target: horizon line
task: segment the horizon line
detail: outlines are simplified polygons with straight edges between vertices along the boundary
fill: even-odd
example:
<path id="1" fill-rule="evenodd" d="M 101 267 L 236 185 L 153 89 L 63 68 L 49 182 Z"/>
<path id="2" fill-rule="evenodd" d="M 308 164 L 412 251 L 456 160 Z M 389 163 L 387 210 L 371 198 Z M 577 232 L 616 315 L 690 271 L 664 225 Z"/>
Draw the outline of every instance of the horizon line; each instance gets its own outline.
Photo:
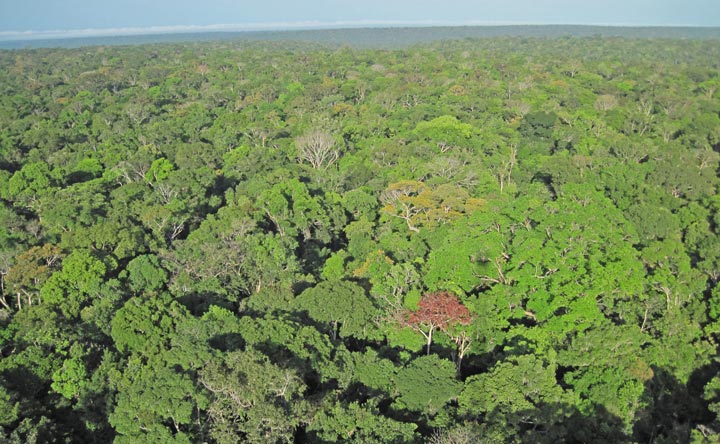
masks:
<path id="1" fill-rule="evenodd" d="M 92 37 L 113 37 L 164 34 L 203 33 L 204 32 L 247 32 L 270 31 L 325 30 L 360 28 L 429 27 L 512 26 L 574 26 L 601 27 L 674 28 L 678 27 L 695 28 L 716 28 L 720 26 L 685 24 L 649 24 L 627 23 L 555 23 L 504 21 L 484 21 L 480 20 L 460 21 L 419 20 L 413 21 L 390 20 L 341 20 L 337 21 L 314 21 L 272 22 L 232 24 L 190 25 L 171 25 L 139 27 L 90 28 L 61 30 L 50 30 L 0 31 L 0 41 L 12 41 Z"/>

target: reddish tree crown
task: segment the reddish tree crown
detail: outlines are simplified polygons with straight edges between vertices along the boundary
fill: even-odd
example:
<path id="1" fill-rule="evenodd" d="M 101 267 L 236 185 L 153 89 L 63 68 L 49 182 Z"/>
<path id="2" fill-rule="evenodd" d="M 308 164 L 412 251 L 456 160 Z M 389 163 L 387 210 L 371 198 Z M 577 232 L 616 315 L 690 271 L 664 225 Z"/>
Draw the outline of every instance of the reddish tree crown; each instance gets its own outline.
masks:
<path id="1" fill-rule="evenodd" d="M 468 325 L 471 321 L 472 317 L 469 311 L 459 300 L 456 296 L 446 291 L 444 291 L 424 294 L 418 304 L 418 310 L 405 312 L 404 323 L 409 326 L 414 327 L 423 325 L 444 330 L 454 324 Z"/>

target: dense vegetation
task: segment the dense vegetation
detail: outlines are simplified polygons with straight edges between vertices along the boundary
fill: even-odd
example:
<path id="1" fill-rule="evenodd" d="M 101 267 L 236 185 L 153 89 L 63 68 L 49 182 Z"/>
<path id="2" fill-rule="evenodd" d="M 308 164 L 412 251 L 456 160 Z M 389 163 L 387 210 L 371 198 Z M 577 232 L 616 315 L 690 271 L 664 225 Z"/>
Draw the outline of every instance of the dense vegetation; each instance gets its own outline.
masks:
<path id="1" fill-rule="evenodd" d="M 720 46 L 717 41 L 590 38 L 502 38 L 448 42 L 397 50 L 321 49 L 290 44 L 215 43 L 0 52 L 0 410 L 1 442 L 232 443 L 394 443 L 719 442 L 720 377 L 716 360 L 720 326 L 720 179 Z"/>
<path id="2" fill-rule="evenodd" d="M 501 25 L 497 26 L 448 26 L 414 27 L 323 29 L 269 31 L 203 32 L 110 36 L 97 36 L 54 38 L 42 38 L 31 33 L 20 40 L 14 39 L 0 40 L 0 48 L 7 49 L 52 48 L 76 48 L 84 46 L 117 45 L 128 45 L 232 40 L 234 44 L 253 42 L 301 42 L 329 47 L 349 46 L 354 48 L 377 49 L 401 49 L 409 46 L 447 40 L 512 37 L 554 38 L 567 37 L 608 37 L 674 39 L 720 39 L 720 27 L 649 27 L 566 25 Z"/>

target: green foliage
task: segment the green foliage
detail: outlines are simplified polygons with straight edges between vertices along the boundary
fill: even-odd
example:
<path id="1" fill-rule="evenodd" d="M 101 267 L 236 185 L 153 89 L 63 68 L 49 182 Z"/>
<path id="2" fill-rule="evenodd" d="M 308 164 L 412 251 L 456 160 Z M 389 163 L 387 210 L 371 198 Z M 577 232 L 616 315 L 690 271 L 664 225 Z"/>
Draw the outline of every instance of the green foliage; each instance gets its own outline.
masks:
<path id="1" fill-rule="evenodd" d="M 258 201 L 259 205 L 270 219 L 281 236 L 289 234 L 291 230 L 297 230 L 305 239 L 313 236 L 314 227 L 324 222 L 325 216 L 324 212 L 316 200 L 311 197 L 305 185 L 296 179 L 291 179 L 277 184 L 260 194 Z"/>
<path id="2" fill-rule="evenodd" d="M 69 399 L 76 397 L 82 389 L 85 381 L 84 380 L 87 376 L 85 368 L 82 362 L 76 359 L 66 360 L 61 369 L 53 374 L 53 380 L 52 389 Z"/>
<path id="3" fill-rule="evenodd" d="M 454 146 L 460 146 L 464 145 L 474 132 L 472 125 L 460 122 L 456 117 L 448 115 L 443 115 L 432 120 L 418 123 L 414 132 L 421 137 L 435 142 L 441 152 L 445 152 Z"/>
<path id="4" fill-rule="evenodd" d="M 106 272 L 106 266 L 87 252 L 78 249 L 63 260 L 62 269 L 52 274 L 40 291 L 42 301 L 56 307 L 67 317 L 77 317 L 80 313 L 81 308 L 89 302 L 91 298 L 98 293 Z"/>
<path id="5" fill-rule="evenodd" d="M 46 197 L 52 190 L 53 179 L 52 174 L 47 164 L 43 162 L 26 163 L 19 171 L 15 172 L 5 185 L 0 189 L 2 198 L 13 202 L 17 205 L 31 209 L 38 210 L 40 206 L 39 199 Z"/>
<path id="6" fill-rule="evenodd" d="M 103 170 L 103 167 L 99 160 L 95 158 L 82 158 L 77 164 L 74 169 L 72 173 L 72 178 L 81 181 L 90 180 L 99 176 L 100 176 Z"/>
<path id="7" fill-rule="evenodd" d="M 420 412 L 435 416 L 445 404 L 459 395 L 462 385 L 455 378 L 455 367 L 453 363 L 433 355 L 418 357 L 404 368 L 398 371 L 395 381 L 399 396 L 395 401 L 396 407 L 407 409 L 414 412 Z"/>
<path id="8" fill-rule="evenodd" d="M 720 430 L 716 353 L 720 332 L 720 249 L 718 44 L 714 30 L 622 30 L 621 35 L 661 35 L 664 39 L 596 36 L 617 30 L 574 28 L 557 38 L 535 38 L 554 29 L 521 29 L 528 37 L 463 38 L 479 31 L 469 28 L 436 28 L 429 35 L 452 35 L 454 40 L 386 50 L 288 42 L 288 34 L 266 34 L 282 43 L 235 41 L 86 48 L 0 51 L 0 420 L 2 442 L 354 443 L 537 442 L 715 442 Z M 411 30 L 349 32 L 381 40 L 410 38 Z M 448 295 L 445 311 L 433 312 L 427 295 Z M 709 39 L 672 39 L 686 32 Z M 332 34 L 309 32 L 303 39 Z"/>
<path id="9" fill-rule="evenodd" d="M 241 435 L 248 443 L 290 442 L 296 428 L 305 417 L 307 408 L 301 397 L 306 388 L 299 375 L 290 368 L 283 368 L 269 362 L 268 357 L 255 351 L 227 353 L 223 358 L 212 361 L 200 371 L 200 381 L 210 394 L 211 403 L 209 407 L 210 434 L 218 443 L 235 442 Z"/>
<path id="10" fill-rule="evenodd" d="M 375 329 L 373 322 L 378 313 L 371 301 L 365 294 L 365 290 L 353 282 L 347 281 L 325 281 L 305 291 L 295 299 L 293 304 L 296 309 L 308 312 L 309 317 L 315 321 L 330 324 L 331 335 L 334 339 L 338 335 L 343 338 L 350 336 L 361 338 L 371 336 Z"/>
<path id="11" fill-rule="evenodd" d="M 550 138 L 553 133 L 554 126 L 557 120 L 557 116 L 553 113 L 537 112 L 533 113 L 530 113 L 525 116 L 518 130 L 525 136 L 531 139 L 536 139 L 545 140 Z"/>
<path id="12" fill-rule="evenodd" d="M 147 297 L 137 296 L 129 299 L 117 312 L 112 321 L 112 337 L 117 348 L 121 351 L 139 353 L 150 356 L 165 348 L 176 326 L 187 314 L 186 309 L 170 298 L 166 293 Z"/>
<path id="13" fill-rule="evenodd" d="M 364 217 L 372 219 L 376 213 L 378 204 L 377 198 L 362 188 L 358 188 L 345 193 L 342 198 L 342 203 L 345 210 L 353 216 L 353 219 L 358 220 L 362 217 Z"/>
<path id="14" fill-rule="evenodd" d="M 460 413 L 466 415 L 477 415 L 484 414 L 494 422 L 507 424 L 511 430 L 518 430 L 521 424 L 544 420 L 542 407 L 570 401 L 570 397 L 557 383 L 555 376 L 556 366 L 546 364 L 540 359 L 531 355 L 523 355 L 508 360 L 495 366 L 487 373 L 472 376 L 467 380 L 464 388 L 458 399 Z"/>
<path id="15" fill-rule="evenodd" d="M 7 426 L 13 423 L 18 418 L 19 406 L 19 402 L 14 402 L 10 395 L 4 387 L 0 386 L 0 413 L 0 426 Z"/>
<path id="16" fill-rule="evenodd" d="M 127 266 L 129 285 L 132 290 L 136 292 L 144 291 L 149 292 L 160 290 L 167 282 L 167 272 L 161 267 L 157 256 L 151 255 L 141 255 L 130 261 Z"/>
<path id="17" fill-rule="evenodd" d="M 153 161 L 147 173 L 145 174 L 146 180 L 153 182 L 153 183 L 161 181 L 168 178 L 170 174 L 174 169 L 172 164 L 166 158 L 160 158 Z"/>
<path id="18" fill-rule="evenodd" d="M 558 363 L 574 370 L 565 374 L 565 381 L 573 386 L 575 393 L 584 398 L 578 407 L 587 413 L 591 413 L 592 403 L 601 403 L 610 413 L 622 418 L 627 418 L 627 426 L 631 424 L 638 410 L 643 404 L 644 383 L 653 377 L 653 371 L 643 358 L 642 345 L 648 339 L 636 328 L 616 328 L 612 337 L 608 336 L 606 328 L 586 331 L 574 339 L 569 348 L 558 355 Z M 607 362 L 608 366 L 588 366 L 590 362 L 596 363 Z"/>
<path id="19" fill-rule="evenodd" d="M 195 409 L 206 406 L 207 401 L 204 395 L 198 391 L 190 378 L 159 360 L 151 360 L 145 366 L 138 360 L 131 360 L 125 369 L 121 380 L 117 382 L 119 393 L 115 408 L 109 417 L 109 421 L 118 434 L 115 443 L 144 442 L 191 443 L 190 435 L 182 431 L 182 427 L 191 423 Z"/>
<path id="20" fill-rule="evenodd" d="M 340 250 L 327 259 L 322 270 L 322 277 L 327 280 L 334 281 L 342 279 L 345 275 L 345 263 L 348 258 L 348 254 L 344 250 Z"/>
<path id="21" fill-rule="evenodd" d="M 361 383 L 370 388 L 387 393 L 394 392 L 394 380 L 397 369 L 392 361 L 379 357 L 375 351 L 371 350 L 367 350 L 364 354 L 357 353 L 353 354 L 354 362 L 354 378 Z"/>
<path id="22" fill-rule="evenodd" d="M 361 405 L 355 402 L 345 405 L 338 403 L 332 404 L 328 401 L 328 407 L 316 414 L 308 428 L 309 431 L 314 432 L 324 442 L 364 443 L 377 442 L 410 443 L 416 442 L 417 436 L 415 432 L 416 425 L 393 420 L 381 415 L 376 406 L 371 402 Z"/>

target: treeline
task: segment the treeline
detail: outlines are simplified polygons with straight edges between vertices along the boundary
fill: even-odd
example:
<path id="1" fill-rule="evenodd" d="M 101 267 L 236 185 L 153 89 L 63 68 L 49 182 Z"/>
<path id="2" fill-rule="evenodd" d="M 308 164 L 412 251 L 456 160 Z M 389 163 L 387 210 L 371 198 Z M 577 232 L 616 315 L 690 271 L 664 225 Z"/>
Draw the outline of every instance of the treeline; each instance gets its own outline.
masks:
<path id="1" fill-rule="evenodd" d="M 503 38 L 565 38 L 576 37 L 593 38 L 616 37 L 640 39 L 657 39 L 661 41 L 669 39 L 720 39 L 720 27 L 685 26 L 653 27 L 570 25 L 504 25 L 492 26 L 417 26 L 376 28 L 316 29 L 297 30 L 204 32 L 134 35 L 52 38 L 40 38 L 30 35 L 28 40 L 0 40 L 0 49 L 63 48 L 76 48 L 85 46 L 150 44 L 231 41 L 233 45 L 262 42 L 301 42 L 305 45 L 313 44 L 331 48 L 344 46 L 367 49 L 401 49 L 411 46 L 449 40 Z"/>
<path id="2" fill-rule="evenodd" d="M 717 41 L 574 38 L 497 38 L 439 43 L 399 50 L 326 49 L 298 44 L 232 42 L 0 52 L 0 442 L 232 443 L 493 443 L 718 442 L 720 399 L 717 353 L 720 319 L 720 179 L 720 46 Z"/>

